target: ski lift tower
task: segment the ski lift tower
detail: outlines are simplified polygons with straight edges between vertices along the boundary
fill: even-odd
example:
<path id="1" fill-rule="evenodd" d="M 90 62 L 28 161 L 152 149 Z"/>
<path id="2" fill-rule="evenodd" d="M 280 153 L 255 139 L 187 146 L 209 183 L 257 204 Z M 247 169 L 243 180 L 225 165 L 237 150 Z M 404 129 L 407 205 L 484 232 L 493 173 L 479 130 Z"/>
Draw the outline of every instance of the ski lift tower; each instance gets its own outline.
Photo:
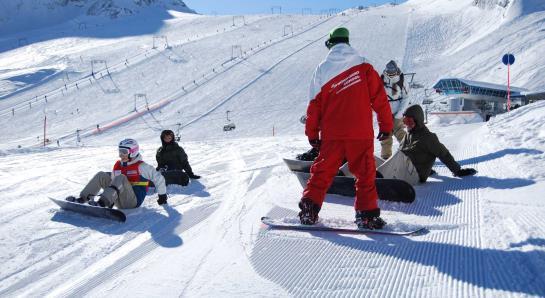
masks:
<path id="1" fill-rule="evenodd" d="M 245 16 L 241 15 L 236 15 L 232 17 L 232 26 L 235 27 L 237 23 L 241 23 L 241 25 L 246 25 Z"/>
<path id="2" fill-rule="evenodd" d="M 243 56 L 242 49 L 241 45 L 232 45 L 232 51 L 231 60 L 234 60 L 238 58 L 242 58 Z"/>
<path id="3" fill-rule="evenodd" d="M 91 65 L 92 71 L 91 75 L 96 79 L 95 74 L 103 70 L 106 70 L 107 74 L 109 74 L 109 71 L 106 60 L 94 59 L 95 60 L 91 60 Z M 100 65 L 101 66 L 103 65 L 103 67 L 105 67 L 100 70 L 98 70 Z"/>
<path id="4" fill-rule="evenodd" d="M 293 30 L 293 26 L 290 24 L 286 25 L 284 25 L 283 33 L 283 37 L 290 35 L 293 35 L 294 34 Z"/>
<path id="5" fill-rule="evenodd" d="M 134 94 L 134 108 L 133 112 L 137 112 L 137 107 L 138 103 L 142 101 L 142 98 L 145 105 L 147 110 L 148 109 L 149 111 L 149 103 L 147 97 L 148 96 L 144 93 L 136 93 L 138 94 Z"/>
<path id="6" fill-rule="evenodd" d="M 181 138 L 180 132 L 181 130 L 182 123 L 178 123 L 176 124 L 177 126 L 177 131 L 176 136 L 175 138 L 177 142 L 179 142 Z"/>
<path id="7" fill-rule="evenodd" d="M 155 35 L 157 36 L 153 36 L 153 42 L 152 49 L 156 49 L 161 42 L 162 40 L 164 47 L 164 49 L 169 49 L 170 47 L 168 43 L 168 41 L 167 36 L 163 35 Z"/>
<path id="8" fill-rule="evenodd" d="M 278 14 L 282 14 L 282 6 L 272 6 L 271 9 L 271 14 L 275 14 L 275 12 L 278 12 Z"/>

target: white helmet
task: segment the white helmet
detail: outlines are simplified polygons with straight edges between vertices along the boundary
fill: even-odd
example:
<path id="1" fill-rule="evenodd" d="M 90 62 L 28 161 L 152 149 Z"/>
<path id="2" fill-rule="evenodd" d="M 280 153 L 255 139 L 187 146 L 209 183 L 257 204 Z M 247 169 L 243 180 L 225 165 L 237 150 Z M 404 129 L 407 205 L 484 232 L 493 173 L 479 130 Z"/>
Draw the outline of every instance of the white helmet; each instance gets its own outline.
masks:
<path id="1" fill-rule="evenodd" d="M 133 159 L 139 155 L 139 146 L 136 140 L 132 139 L 124 139 L 119 143 L 118 148 L 120 153 L 124 154 L 128 154 L 129 159 Z"/>
<path id="2" fill-rule="evenodd" d="M 401 70 L 398 66 L 397 62 L 393 60 L 391 60 L 391 61 L 387 63 L 386 67 L 384 70 L 383 74 L 391 78 L 397 76 L 398 76 L 401 74 Z"/>

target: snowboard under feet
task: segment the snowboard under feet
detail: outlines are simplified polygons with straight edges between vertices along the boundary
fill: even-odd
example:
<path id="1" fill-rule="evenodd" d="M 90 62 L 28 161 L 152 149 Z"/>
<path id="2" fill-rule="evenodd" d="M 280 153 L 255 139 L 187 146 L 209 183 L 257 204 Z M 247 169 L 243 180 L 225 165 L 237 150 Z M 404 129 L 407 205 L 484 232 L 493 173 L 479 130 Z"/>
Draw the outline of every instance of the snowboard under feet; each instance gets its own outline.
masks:
<path id="1" fill-rule="evenodd" d="M 325 231 L 343 233 L 379 234 L 401 236 L 417 235 L 425 233 L 427 229 L 421 226 L 412 226 L 398 223 L 394 224 L 388 224 L 382 229 L 377 229 L 373 230 L 367 229 L 360 229 L 355 225 L 357 224 L 344 221 L 325 219 L 320 219 L 315 225 L 302 225 L 299 220 L 299 218 L 285 218 L 275 219 L 267 217 L 262 217 L 261 219 L 262 223 L 274 229 L 306 231 Z"/>
<path id="2" fill-rule="evenodd" d="M 97 206 L 93 206 L 85 203 L 85 204 L 67 201 L 68 200 L 60 200 L 49 197 L 48 198 L 60 207 L 65 210 L 71 211 L 90 216 L 124 222 L 126 221 L 126 216 L 121 210 L 108 208 Z"/>

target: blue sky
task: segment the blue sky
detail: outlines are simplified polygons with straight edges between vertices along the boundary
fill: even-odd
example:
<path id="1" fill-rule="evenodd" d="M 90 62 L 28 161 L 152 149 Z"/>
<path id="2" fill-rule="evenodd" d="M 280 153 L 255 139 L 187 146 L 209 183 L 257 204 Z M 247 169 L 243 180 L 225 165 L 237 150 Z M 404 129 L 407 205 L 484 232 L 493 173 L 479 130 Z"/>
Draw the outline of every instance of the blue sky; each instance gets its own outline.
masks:
<path id="1" fill-rule="evenodd" d="M 278 6 L 282 7 L 282 13 L 301 13 L 303 8 L 311 8 L 314 14 L 322 11 L 332 9 L 330 8 L 344 9 L 360 5 L 369 6 L 397 1 L 398 3 L 402 0 L 393 0 L 389 1 L 381 0 L 296 0 L 275 0 L 271 1 L 267 0 L 183 0 L 191 8 L 202 14 L 258 14 L 271 13 L 271 7 Z"/>

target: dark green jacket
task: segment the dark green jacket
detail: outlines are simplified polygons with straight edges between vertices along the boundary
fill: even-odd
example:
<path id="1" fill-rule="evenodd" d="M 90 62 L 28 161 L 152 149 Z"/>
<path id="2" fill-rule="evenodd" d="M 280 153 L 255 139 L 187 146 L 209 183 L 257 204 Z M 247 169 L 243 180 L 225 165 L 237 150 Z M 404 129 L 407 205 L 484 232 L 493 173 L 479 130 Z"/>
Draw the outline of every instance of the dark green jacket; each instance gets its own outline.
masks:
<path id="1" fill-rule="evenodd" d="M 158 168 L 163 168 L 168 165 L 168 170 L 185 170 L 188 166 L 188 157 L 183 148 L 175 142 L 172 142 L 167 144 L 163 143 L 163 145 L 157 151 L 156 155 L 156 159 L 158 164 Z"/>
<path id="2" fill-rule="evenodd" d="M 402 141 L 400 145 L 400 150 L 409 157 L 417 171 L 421 182 L 425 182 L 430 175 L 433 166 L 437 158 L 447 166 L 452 173 L 456 173 L 460 169 L 460 165 L 455 160 L 446 147 L 441 143 L 436 135 L 428 130 L 424 123 L 424 113 L 422 109 L 419 105 L 410 106 L 403 115 L 411 117 L 415 120 L 416 125 L 413 129 L 408 131 L 408 133 Z"/>

